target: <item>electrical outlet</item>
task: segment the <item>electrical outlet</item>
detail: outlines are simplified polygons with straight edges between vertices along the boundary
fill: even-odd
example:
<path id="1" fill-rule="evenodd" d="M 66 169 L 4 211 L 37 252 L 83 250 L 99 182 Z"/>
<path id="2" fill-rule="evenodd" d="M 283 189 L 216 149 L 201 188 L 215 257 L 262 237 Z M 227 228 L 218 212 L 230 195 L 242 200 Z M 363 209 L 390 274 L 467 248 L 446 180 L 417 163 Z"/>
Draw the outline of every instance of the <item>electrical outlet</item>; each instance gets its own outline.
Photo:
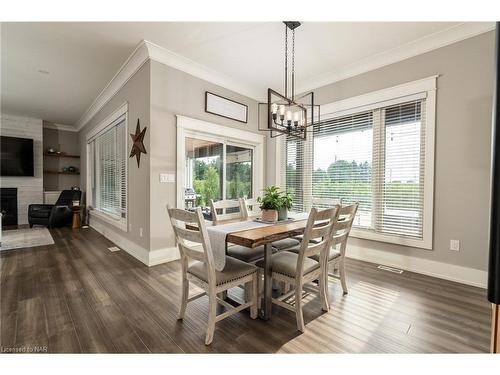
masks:
<path id="1" fill-rule="evenodd" d="M 450 240 L 450 250 L 455 251 L 459 251 L 460 249 L 460 241 L 458 240 Z"/>
<path id="2" fill-rule="evenodd" d="M 143 237 L 143 228 L 141 227 L 139 231 L 140 237 Z"/>

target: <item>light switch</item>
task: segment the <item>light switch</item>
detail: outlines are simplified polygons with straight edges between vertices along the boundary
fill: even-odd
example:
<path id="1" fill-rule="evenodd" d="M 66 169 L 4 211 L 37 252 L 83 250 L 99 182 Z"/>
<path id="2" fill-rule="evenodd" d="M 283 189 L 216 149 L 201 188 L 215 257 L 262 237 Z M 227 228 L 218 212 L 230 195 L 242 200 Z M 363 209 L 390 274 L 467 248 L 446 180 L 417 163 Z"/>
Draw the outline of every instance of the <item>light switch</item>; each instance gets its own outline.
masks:
<path id="1" fill-rule="evenodd" d="M 450 240 L 450 250 L 455 251 L 459 251 L 460 249 L 460 241 L 458 240 Z"/>
<path id="2" fill-rule="evenodd" d="M 160 183 L 171 183 L 175 182 L 175 175 L 171 173 L 160 173 Z"/>

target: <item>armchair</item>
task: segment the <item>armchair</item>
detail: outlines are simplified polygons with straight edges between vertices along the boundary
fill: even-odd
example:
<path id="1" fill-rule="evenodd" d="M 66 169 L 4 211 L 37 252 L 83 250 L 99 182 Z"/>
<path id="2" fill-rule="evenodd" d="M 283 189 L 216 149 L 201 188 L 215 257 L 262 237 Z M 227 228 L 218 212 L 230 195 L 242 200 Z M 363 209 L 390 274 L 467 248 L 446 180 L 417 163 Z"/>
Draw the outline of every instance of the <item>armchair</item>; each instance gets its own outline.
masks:
<path id="1" fill-rule="evenodd" d="M 35 224 L 44 225 L 48 226 L 49 228 L 67 225 L 67 224 L 71 223 L 72 217 L 72 210 L 71 212 L 72 201 L 81 199 L 81 190 L 63 190 L 55 204 L 31 204 L 28 208 L 28 220 L 30 228 Z"/>

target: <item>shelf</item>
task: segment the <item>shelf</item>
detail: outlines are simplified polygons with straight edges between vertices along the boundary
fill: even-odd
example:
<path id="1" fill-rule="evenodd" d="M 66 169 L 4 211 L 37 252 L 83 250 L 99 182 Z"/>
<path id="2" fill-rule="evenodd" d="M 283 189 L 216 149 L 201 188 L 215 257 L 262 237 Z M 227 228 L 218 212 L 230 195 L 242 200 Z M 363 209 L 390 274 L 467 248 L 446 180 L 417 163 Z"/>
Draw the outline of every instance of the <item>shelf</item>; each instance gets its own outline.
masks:
<path id="1" fill-rule="evenodd" d="M 78 155 L 62 154 L 54 154 L 44 153 L 44 156 L 54 157 L 63 158 L 80 158 L 80 156 Z"/>
<path id="2" fill-rule="evenodd" d="M 80 175 L 80 172 L 70 172 L 54 171 L 50 171 L 46 170 L 42 173 L 49 174 L 56 174 L 73 175 Z"/>

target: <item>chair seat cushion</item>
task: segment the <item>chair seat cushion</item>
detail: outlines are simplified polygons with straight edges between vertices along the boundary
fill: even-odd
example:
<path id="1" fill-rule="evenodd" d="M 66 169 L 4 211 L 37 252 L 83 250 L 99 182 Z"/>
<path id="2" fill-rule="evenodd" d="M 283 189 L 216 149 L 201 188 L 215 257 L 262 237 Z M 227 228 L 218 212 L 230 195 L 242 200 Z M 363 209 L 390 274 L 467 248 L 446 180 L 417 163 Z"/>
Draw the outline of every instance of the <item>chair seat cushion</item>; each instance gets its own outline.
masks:
<path id="1" fill-rule="evenodd" d="M 237 259 L 230 257 L 226 257 L 226 263 L 223 271 L 215 271 L 216 280 L 216 284 L 219 285 L 235 280 L 242 278 L 255 272 L 257 269 L 254 265 L 246 263 Z M 207 267 L 205 263 L 198 261 L 189 266 L 187 272 L 193 275 L 204 282 L 208 283 Z"/>
<path id="2" fill-rule="evenodd" d="M 334 259 L 339 258 L 341 255 L 340 251 L 339 251 L 335 249 L 330 249 L 329 260 L 330 261 Z M 296 246 L 287 250 L 287 251 L 292 252 L 298 254 L 299 252 L 300 246 Z M 317 254 L 310 257 L 310 258 L 315 260 L 319 262 L 319 260 L 320 256 Z"/>
<path id="3" fill-rule="evenodd" d="M 288 249 L 289 248 L 296 246 L 300 244 L 300 241 L 296 239 L 292 238 L 287 238 L 285 239 L 276 241 L 272 243 L 272 246 L 279 251 Z"/>
<path id="4" fill-rule="evenodd" d="M 229 246 L 227 250 L 227 254 L 231 257 L 235 258 L 248 263 L 256 261 L 264 257 L 264 246 L 260 246 L 256 248 L 250 248 L 238 245 L 232 245 L 234 246 Z"/>
<path id="5" fill-rule="evenodd" d="M 291 252 L 283 251 L 273 255 L 272 260 L 272 272 L 283 274 L 290 277 L 295 277 L 298 257 L 298 254 Z M 305 258 L 303 268 L 303 274 L 309 273 L 319 268 L 319 262 L 310 258 Z M 264 267 L 264 263 L 262 260 L 255 263 L 259 267 Z"/>
<path id="6" fill-rule="evenodd" d="M 316 244 L 321 242 L 321 239 L 319 238 L 317 239 L 310 239 L 309 242 L 312 243 L 316 243 Z M 291 237 L 299 241 L 300 242 L 302 241 L 303 237 L 303 235 L 297 235 L 299 236 Z"/>
<path id="7" fill-rule="evenodd" d="M 39 209 L 41 210 L 36 210 L 32 212 L 31 212 L 30 216 L 33 218 L 48 218 L 50 215 L 51 214 L 51 210 L 49 209 Z"/>
<path id="8" fill-rule="evenodd" d="M 340 257 L 341 255 L 340 251 L 332 249 L 330 251 L 329 257 L 329 261 L 331 261 L 335 259 Z M 319 261 L 320 257 L 318 254 L 310 257 L 313 259 L 317 261 Z"/>

